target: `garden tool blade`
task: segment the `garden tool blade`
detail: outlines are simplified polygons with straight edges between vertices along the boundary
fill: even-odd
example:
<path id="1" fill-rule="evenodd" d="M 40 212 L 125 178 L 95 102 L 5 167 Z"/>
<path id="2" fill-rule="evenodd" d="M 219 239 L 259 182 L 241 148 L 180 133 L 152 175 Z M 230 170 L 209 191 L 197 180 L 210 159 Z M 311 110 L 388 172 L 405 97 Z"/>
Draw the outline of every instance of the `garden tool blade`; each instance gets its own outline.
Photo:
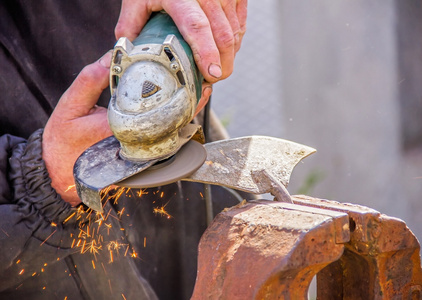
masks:
<path id="1" fill-rule="evenodd" d="M 282 184 L 285 188 L 288 185 L 292 171 L 299 161 L 317 151 L 310 147 L 282 139 L 263 136 L 251 136 L 218 141 L 210 143 L 204 145 L 207 153 L 206 160 L 198 170 L 192 174 L 180 179 L 186 181 L 191 181 L 224 186 L 235 189 L 255 194 L 274 193 L 278 189 L 273 185 Z M 153 187 L 148 181 L 148 176 L 157 176 L 151 171 L 145 171 L 133 176 L 126 180 L 119 183 L 120 186 L 140 187 Z M 268 176 L 269 180 L 260 180 L 259 176 Z"/>

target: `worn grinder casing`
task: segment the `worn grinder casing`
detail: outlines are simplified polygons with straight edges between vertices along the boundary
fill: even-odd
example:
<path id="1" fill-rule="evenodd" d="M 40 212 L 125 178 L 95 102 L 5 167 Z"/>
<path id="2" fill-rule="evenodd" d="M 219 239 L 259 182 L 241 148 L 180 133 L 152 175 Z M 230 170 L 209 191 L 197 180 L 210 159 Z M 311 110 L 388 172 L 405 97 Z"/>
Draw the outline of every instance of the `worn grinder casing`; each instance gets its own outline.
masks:
<path id="1" fill-rule="evenodd" d="M 164 12 L 158 12 L 153 15 L 143 29 L 141 33 L 132 43 L 126 38 L 120 38 L 114 49 L 112 60 L 110 78 L 111 98 L 108 110 L 108 118 L 110 127 L 121 146 L 120 154 L 122 158 L 141 162 L 156 159 L 164 159 L 176 153 L 182 147 L 178 131 L 192 120 L 198 102 L 201 96 L 202 84 L 203 79 L 195 64 L 190 47 L 184 40 L 170 16 Z"/>

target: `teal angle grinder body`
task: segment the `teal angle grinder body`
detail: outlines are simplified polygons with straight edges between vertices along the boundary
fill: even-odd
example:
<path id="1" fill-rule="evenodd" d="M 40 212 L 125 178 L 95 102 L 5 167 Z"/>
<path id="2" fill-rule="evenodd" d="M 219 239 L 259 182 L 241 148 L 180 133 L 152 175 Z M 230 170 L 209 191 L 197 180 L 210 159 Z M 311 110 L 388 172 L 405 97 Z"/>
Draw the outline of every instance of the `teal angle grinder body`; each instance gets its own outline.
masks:
<path id="1" fill-rule="evenodd" d="M 106 187 L 120 182 L 153 166 L 155 169 L 166 168 L 165 172 L 160 171 L 166 178 L 157 179 L 157 184 L 173 182 L 195 171 L 202 165 L 206 157 L 206 150 L 200 145 L 184 147 L 186 143 L 198 143 L 190 139 L 202 134 L 201 126 L 190 124 L 201 95 L 203 78 L 195 64 L 191 48 L 184 40 L 170 16 L 164 12 L 158 12 L 153 14 L 138 37 L 132 42 L 124 37 L 120 38 L 114 48 L 110 70 L 110 83 L 111 97 L 108 109 L 108 119 L 113 135 L 88 148 L 77 160 L 74 167 L 74 175 L 77 192 L 83 203 L 97 211 L 102 211 L 100 191 Z M 189 153 L 180 156 L 186 163 L 178 161 L 178 153 L 183 148 Z M 154 180 L 148 186 L 154 186 Z"/>

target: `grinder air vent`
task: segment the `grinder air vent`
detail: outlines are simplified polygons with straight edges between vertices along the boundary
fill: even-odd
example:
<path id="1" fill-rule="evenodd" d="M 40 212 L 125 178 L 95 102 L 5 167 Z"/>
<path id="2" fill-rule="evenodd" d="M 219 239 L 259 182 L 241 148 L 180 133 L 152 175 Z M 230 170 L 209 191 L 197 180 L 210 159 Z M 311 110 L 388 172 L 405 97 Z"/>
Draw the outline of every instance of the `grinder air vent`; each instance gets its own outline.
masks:
<path id="1" fill-rule="evenodd" d="M 153 83 L 147 80 L 145 81 L 144 82 L 142 88 L 142 97 L 145 98 L 146 98 L 154 94 L 160 90 L 161 88 Z"/>

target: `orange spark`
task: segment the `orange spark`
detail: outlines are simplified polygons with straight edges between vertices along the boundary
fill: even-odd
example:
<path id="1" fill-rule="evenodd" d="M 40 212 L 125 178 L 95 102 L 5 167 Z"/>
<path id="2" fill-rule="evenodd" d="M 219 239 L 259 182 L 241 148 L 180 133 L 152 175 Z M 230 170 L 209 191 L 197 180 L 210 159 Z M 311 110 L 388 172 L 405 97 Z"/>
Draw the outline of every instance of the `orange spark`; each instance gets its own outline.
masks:
<path id="1" fill-rule="evenodd" d="M 165 209 L 165 208 L 168 204 L 169 202 L 166 203 L 166 204 L 160 207 L 155 207 L 153 210 L 154 214 L 159 214 L 161 216 L 166 216 L 168 220 L 169 219 L 172 217 Z"/>
<path id="2" fill-rule="evenodd" d="M 52 227 L 57 227 L 57 224 L 53 222 L 51 224 Z"/>
<path id="3" fill-rule="evenodd" d="M 32 275 L 32 277 L 36 275 L 38 273 L 34 272 Z"/>
<path id="4" fill-rule="evenodd" d="M 95 269 L 95 264 L 93 260 L 92 261 L 93 269 Z"/>
<path id="5" fill-rule="evenodd" d="M 53 231 L 40 245 L 41 247 L 57 230 L 57 229 Z"/>
<path id="6" fill-rule="evenodd" d="M 124 300 L 126 300 L 126 296 L 125 298 L 124 294 L 121 294 Z"/>
<path id="7" fill-rule="evenodd" d="M 81 251 L 81 253 L 85 253 L 84 248 L 85 250 L 86 240 L 84 240 Z"/>
<path id="8" fill-rule="evenodd" d="M 204 197 L 201 191 L 200 193 L 201 197 L 203 198 Z"/>
<path id="9" fill-rule="evenodd" d="M 132 252 L 131 257 L 136 258 L 138 257 L 138 255 L 134 249 L 132 247 L 133 254 Z"/>
<path id="10" fill-rule="evenodd" d="M 146 246 L 146 237 L 144 237 L 144 249 Z"/>
<path id="11" fill-rule="evenodd" d="M 21 260 L 17 260 L 16 263 L 17 264 L 19 264 Z"/>
<path id="12" fill-rule="evenodd" d="M 22 269 L 19 273 L 19 275 L 22 275 L 24 273 L 24 269 Z"/>
<path id="13" fill-rule="evenodd" d="M 76 213 L 75 211 L 74 213 L 73 213 L 67 218 L 63 221 L 63 225 L 64 224 L 70 220 Z"/>
<path id="14" fill-rule="evenodd" d="M 145 190 L 147 189 L 140 189 L 138 192 L 138 196 L 140 197 L 145 194 L 147 194 L 149 193 Z"/>
<path id="15" fill-rule="evenodd" d="M 124 206 L 122 210 L 117 212 L 117 215 L 121 218 L 123 213 L 125 209 L 125 208 Z"/>
<path id="16" fill-rule="evenodd" d="M 164 192 L 161 192 L 160 197 L 163 198 L 164 194 Z"/>
<path id="17" fill-rule="evenodd" d="M 67 192 L 72 189 L 75 188 L 75 185 L 72 185 L 68 187 L 65 191 L 66 192 Z"/>

